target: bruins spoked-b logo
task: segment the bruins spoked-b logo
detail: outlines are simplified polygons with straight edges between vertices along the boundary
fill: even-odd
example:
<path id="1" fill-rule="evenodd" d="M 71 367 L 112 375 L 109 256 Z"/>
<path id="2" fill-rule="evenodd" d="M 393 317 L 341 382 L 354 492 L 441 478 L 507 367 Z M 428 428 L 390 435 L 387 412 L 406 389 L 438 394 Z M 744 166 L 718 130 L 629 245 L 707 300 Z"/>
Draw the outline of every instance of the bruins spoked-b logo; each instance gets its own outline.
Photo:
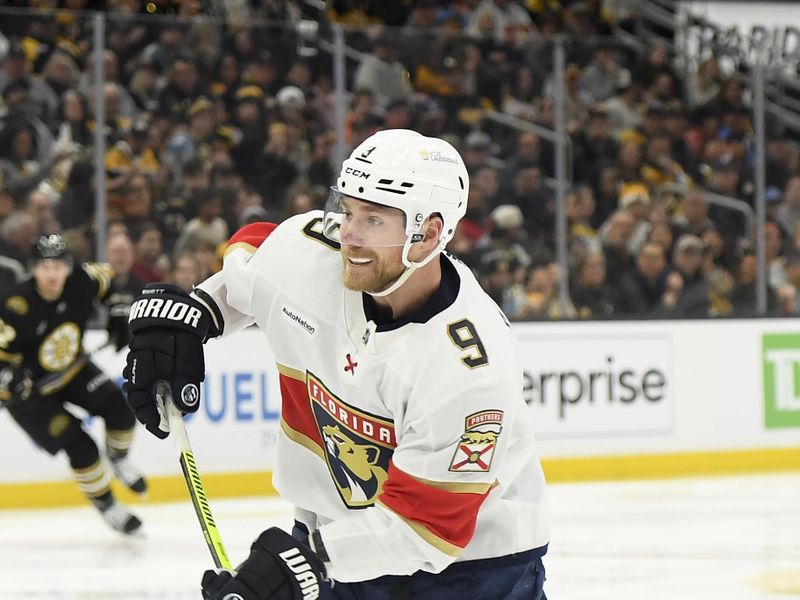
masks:
<path id="1" fill-rule="evenodd" d="M 45 370 L 53 372 L 60 371 L 68 367 L 76 359 L 81 348 L 81 334 L 78 325 L 72 322 L 66 322 L 55 328 L 42 342 L 39 349 L 39 362 Z"/>
<path id="2" fill-rule="evenodd" d="M 391 421 L 355 409 L 334 396 L 315 376 L 308 372 L 307 382 L 309 398 L 324 447 L 324 456 L 335 484 L 345 505 L 351 508 L 366 508 L 374 504 L 388 475 L 388 465 L 396 444 L 394 426 Z"/>
<path id="3" fill-rule="evenodd" d="M 469 415 L 465 421 L 465 430 L 458 443 L 449 470 L 459 472 L 484 472 L 489 471 L 498 438 L 502 430 L 502 423 L 503 411 L 497 410 L 486 410 Z"/>

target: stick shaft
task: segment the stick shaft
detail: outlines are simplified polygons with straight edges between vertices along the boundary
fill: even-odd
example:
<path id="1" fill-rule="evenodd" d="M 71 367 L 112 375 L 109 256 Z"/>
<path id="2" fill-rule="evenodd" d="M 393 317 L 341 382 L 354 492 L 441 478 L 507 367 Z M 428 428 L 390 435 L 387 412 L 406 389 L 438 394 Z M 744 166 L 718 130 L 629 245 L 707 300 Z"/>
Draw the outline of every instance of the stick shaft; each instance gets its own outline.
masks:
<path id="1" fill-rule="evenodd" d="M 234 570 L 225 550 L 211 511 L 188 438 L 182 414 L 173 403 L 169 386 L 159 386 L 159 394 L 162 399 L 167 416 L 170 432 L 180 456 L 180 463 L 182 470 L 197 518 L 213 560 L 217 568 Z"/>

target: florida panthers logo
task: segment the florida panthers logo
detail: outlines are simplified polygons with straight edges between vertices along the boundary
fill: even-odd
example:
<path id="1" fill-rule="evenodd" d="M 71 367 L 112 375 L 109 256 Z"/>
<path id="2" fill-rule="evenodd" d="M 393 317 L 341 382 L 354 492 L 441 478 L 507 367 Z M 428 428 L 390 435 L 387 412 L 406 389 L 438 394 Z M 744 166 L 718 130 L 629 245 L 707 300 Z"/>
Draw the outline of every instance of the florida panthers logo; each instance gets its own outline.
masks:
<path id="1" fill-rule="evenodd" d="M 493 409 L 483 411 L 469 415 L 465 420 L 465 430 L 458 442 L 449 470 L 457 472 L 469 471 L 474 472 L 485 472 L 490 470 L 492 460 L 498 438 L 502 430 L 502 423 L 503 411 Z"/>
<path id="2" fill-rule="evenodd" d="M 341 431 L 339 425 L 322 427 L 323 438 L 329 458 L 329 462 L 333 471 L 338 472 L 338 477 L 334 473 L 346 503 L 350 505 L 357 505 L 365 503 L 373 503 L 387 476 L 387 470 L 376 463 L 381 456 L 381 451 L 378 446 L 370 444 L 358 444 L 352 438 Z"/>
<path id="3" fill-rule="evenodd" d="M 336 397 L 315 377 L 309 373 L 307 379 L 308 393 L 313 413 L 323 441 L 324 455 L 334 482 L 345 505 L 349 508 L 366 508 L 374 504 L 388 475 L 388 465 L 396 443 L 393 423 L 386 419 L 357 410 Z"/>

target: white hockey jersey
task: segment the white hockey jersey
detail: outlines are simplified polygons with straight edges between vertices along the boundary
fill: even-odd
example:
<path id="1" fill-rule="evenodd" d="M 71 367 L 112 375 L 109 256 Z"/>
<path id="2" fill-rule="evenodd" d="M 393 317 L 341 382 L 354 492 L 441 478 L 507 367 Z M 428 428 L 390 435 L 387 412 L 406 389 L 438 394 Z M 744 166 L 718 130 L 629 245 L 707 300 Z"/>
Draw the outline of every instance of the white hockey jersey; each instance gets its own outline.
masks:
<path id="1" fill-rule="evenodd" d="M 263 330 L 277 360 L 282 398 L 281 419 L 273 483 L 281 496 L 297 507 L 297 519 L 319 532 L 331 562 L 330 576 L 341 581 L 364 581 L 384 575 L 409 575 L 417 571 L 439 572 L 452 562 L 497 557 L 545 546 L 549 538 L 544 478 L 535 450 L 529 413 L 522 398 L 522 369 L 517 359 L 512 331 L 497 305 L 485 294 L 467 267 L 442 254 L 442 285 L 425 305 L 397 322 L 375 323 L 372 297 L 344 288 L 338 245 L 320 234 L 321 211 L 292 217 L 277 227 L 263 223 L 246 226 L 231 239 L 222 270 L 198 286 L 215 299 L 225 319 L 225 335 L 254 322 Z"/>

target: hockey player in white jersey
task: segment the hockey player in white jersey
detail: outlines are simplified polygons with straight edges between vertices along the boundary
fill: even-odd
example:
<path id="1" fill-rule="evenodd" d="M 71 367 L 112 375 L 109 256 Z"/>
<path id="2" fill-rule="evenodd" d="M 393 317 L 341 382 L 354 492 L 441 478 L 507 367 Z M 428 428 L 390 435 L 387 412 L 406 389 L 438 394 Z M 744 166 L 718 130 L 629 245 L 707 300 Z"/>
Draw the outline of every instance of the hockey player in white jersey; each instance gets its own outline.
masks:
<path id="1" fill-rule="evenodd" d="M 469 181 L 461 156 L 448 142 L 403 129 L 377 132 L 361 144 L 344 163 L 324 210 L 295 216 L 277 226 L 264 223 L 248 225 L 231 238 L 222 269 L 187 295 L 166 285 L 152 284 L 134 305 L 130 321 L 132 340 L 125 373 L 128 400 L 140 421 L 159 438 L 168 435 L 152 391 L 157 380 L 169 381 L 177 405 L 185 412 L 196 411 L 199 386 L 204 377 L 202 342 L 254 323 L 263 331 L 276 357 L 283 403 L 273 485 L 297 509 L 293 537 L 273 527 L 260 535 L 236 573 L 206 571 L 202 583 L 204 599 L 283 600 L 313 599 L 544 600 L 542 560 L 549 538 L 544 477 L 533 444 L 532 425 L 522 397 L 522 370 L 515 354 L 515 340 L 506 319 L 463 264 L 442 252 L 466 210 Z M 292 553 L 300 562 L 284 560 Z"/>

